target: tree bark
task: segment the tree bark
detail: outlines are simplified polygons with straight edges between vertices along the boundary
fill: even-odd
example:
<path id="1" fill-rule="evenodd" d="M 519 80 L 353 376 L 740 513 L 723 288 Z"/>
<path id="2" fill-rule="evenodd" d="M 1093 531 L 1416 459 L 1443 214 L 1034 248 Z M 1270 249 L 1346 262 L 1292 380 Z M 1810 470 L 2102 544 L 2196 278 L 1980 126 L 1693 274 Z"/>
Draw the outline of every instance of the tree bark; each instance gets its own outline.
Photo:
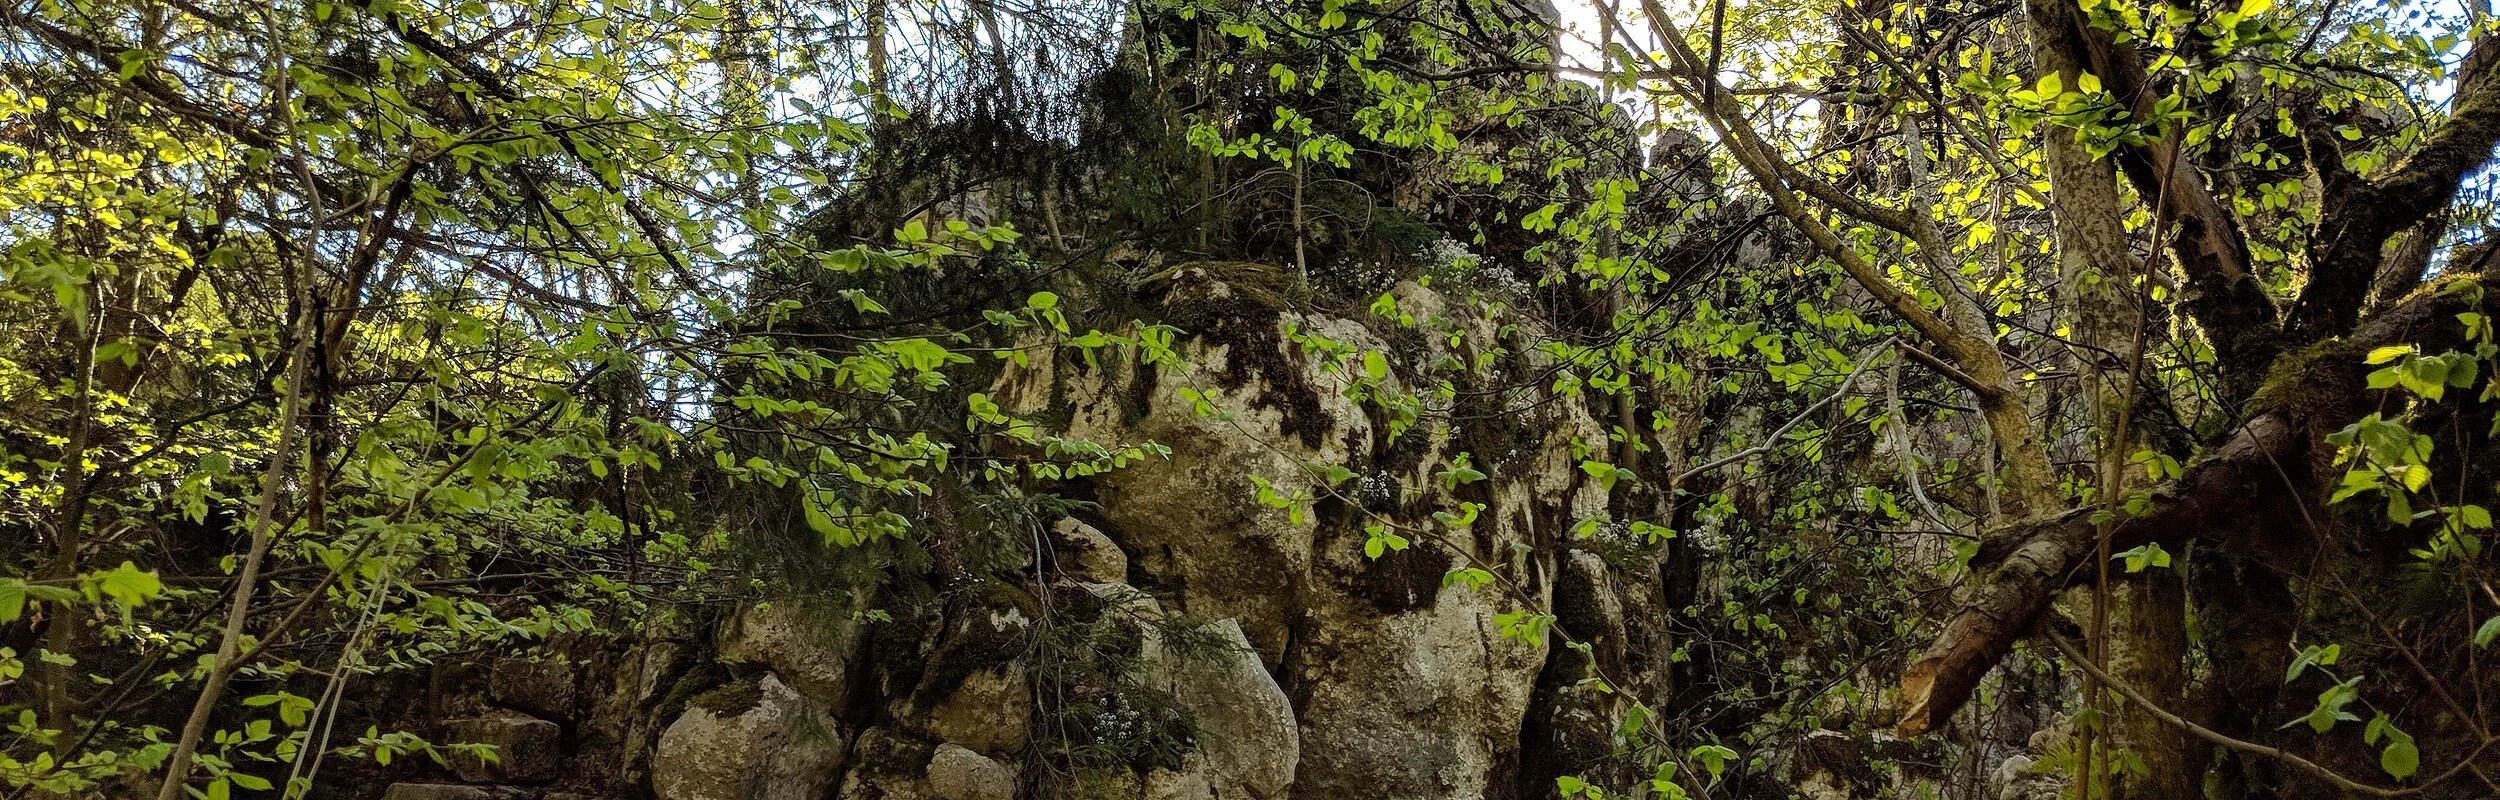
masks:
<path id="1" fill-rule="evenodd" d="M 2477 277 L 2479 291 L 2423 293 L 2366 323 L 2347 343 L 2316 346 L 2278 365 L 2268 382 L 2272 390 L 2256 397 L 2258 413 L 2187 468 L 2184 478 L 2153 491 L 2142 516 L 2122 516 L 2110 525 L 2111 547 L 2121 550 L 2157 542 L 2176 554 L 2192 544 L 2215 548 L 2254 567 L 2299 575 L 2318 546 L 2308 521 L 2324 513 L 2317 455 L 2333 453 L 2323 436 L 2361 416 L 2367 407 L 2362 356 L 2375 347 L 2406 342 L 2435 353 L 2464 344 L 2455 314 L 2470 311 L 2491 315 L 2500 311 L 2500 299 L 2487 279 Z M 1987 538 L 1971 565 L 1987 571 L 1937 637 L 1903 675 L 1900 734 L 1912 737 L 1936 728 L 1968 699 L 1982 677 L 2032 626 L 2057 592 L 2069 587 L 2096 552 L 2094 509 L 2077 509 L 2024 521 Z"/>
<path id="2" fill-rule="evenodd" d="M 2134 483 L 2127 459 L 2145 443 L 2141 424 L 2130 426 L 2127 412 L 2134 405 L 2145 323 L 2136 280 L 2140 273 L 2128 251 L 2116 165 L 2091 153 L 2071 127 L 2046 127 L 2044 148 L 2060 263 L 2060 285 L 2070 299 L 2072 352 L 2097 447 L 2103 508 L 2115 509 Z M 2185 591 L 2176 571 L 2162 568 L 2110 582 L 2110 550 L 2096 541 L 2093 556 L 2099 578 L 2086 600 L 2092 609 L 2094 655 L 2108 671 L 2159 701 L 2176 707 L 2184 697 Z M 2106 718 L 2104 754 L 2123 754 L 2144 768 L 2108 776 L 2107 798 L 2184 798 L 2195 796 L 2194 778 L 2203 766 L 2189 763 L 2187 737 L 2132 705 L 2122 705 Z M 2065 86 L 2079 85 L 2086 68 L 2054 45 L 2053 13 L 2033 13 L 2034 64 L 2043 74 L 2058 74 Z M 2086 706 L 2103 708 L 2098 686 L 2087 680 Z M 2101 770 L 2087 780 L 2096 782 L 2109 773 Z M 2106 765 L 2117 761 L 2104 755 L 2095 764 Z M 2080 741 L 2092 742 L 2094 731 L 2085 731 Z"/>

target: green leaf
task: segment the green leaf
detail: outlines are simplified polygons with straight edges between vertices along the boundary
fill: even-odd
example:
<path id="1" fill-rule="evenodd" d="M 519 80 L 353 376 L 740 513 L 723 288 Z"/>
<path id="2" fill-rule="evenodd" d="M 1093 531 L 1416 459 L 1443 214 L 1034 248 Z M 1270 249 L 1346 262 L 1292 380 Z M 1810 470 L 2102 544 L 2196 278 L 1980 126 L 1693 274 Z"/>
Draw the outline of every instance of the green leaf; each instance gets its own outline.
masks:
<path id="1" fill-rule="evenodd" d="M 2476 631 L 2473 637 L 2474 644 L 2479 647 L 2487 646 L 2496 638 L 2500 638 L 2500 615 L 2495 615 L 2482 623 Z"/>
<path id="2" fill-rule="evenodd" d="M 1701 763 L 1714 781 L 1721 776 L 1728 761 L 1735 759 L 1739 755 L 1732 749 L 1718 745 L 1704 745 L 1693 749 L 1689 754 Z"/>
<path id="3" fill-rule="evenodd" d="M 2364 743 L 2376 745 L 2383 739 L 2387 741 L 2386 747 L 2382 750 L 2381 761 L 2382 768 L 2399 781 L 2414 775 L 2419 767 L 2419 753 L 2412 736 L 2395 725 L 2393 719 L 2384 713 L 2379 713 L 2369 723 L 2364 732 Z"/>
<path id="4" fill-rule="evenodd" d="M 2345 709 L 2358 699 L 2357 684 L 2365 677 L 2357 675 L 2328 688 L 2320 694 L 2316 705 L 2311 712 L 2279 727 L 2287 728 L 2304 723 L 2316 733 L 2325 734 L 2341 721 L 2360 721 L 2359 717 Z"/>
<path id="5" fill-rule="evenodd" d="M 2392 743 L 2382 752 L 2381 761 L 2382 768 L 2396 779 L 2403 780 L 2417 773 L 2420 762 L 2420 755 L 2416 746 L 2410 737 Z"/>
<path id="6" fill-rule="evenodd" d="M 1438 473 L 1436 477 L 1445 489 L 1455 489 L 1459 486 L 1481 481 L 1488 479 L 1486 474 L 1470 466 L 1471 453 L 1460 453 L 1454 458 L 1450 467 Z"/>
<path id="7" fill-rule="evenodd" d="M 806 502 L 804 506 L 805 521 L 812 530 L 819 535 L 824 543 L 845 546 L 853 546 L 859 543 L 856 532 L 850 528 L 837 523 L 819 502 Z"/>
<path id="8" fill-rule="evenodd" d="M 128 617 L 130 612 L 148 600 L 161 596 L 164 588 L 154 571 L 141 571 L 131 561 L 125 561 L 114 569 L 87 574 L 80 580 L 88 600 L 109 599 Z"/>
<path id="9" fill-rule="evenodd" d="M 2386 363 L 2415 352 L 2415 348 L 2410 345 L 2393 345 L 2376 348 L 2369 353 L 2365 360 L 2365 364 L 2373 365 Z"/>
<path id="10" fill-rule="evenodd" d="M 2489 510 L 2479 505 L 2464 505 L 2457 510 L 2459 521 L 2466 527 L 2477 529 L 2487 529 L 2492 527 L 2493 521 Z"/>
<path id="11" fill-rule="evenodd" d="M 2312 665 L 2334 665 L 2340 656 L 2340 644 L 2329 644 L 2322 647 L 2313 645 L 2303 649 L 2289 665 L 2284 682 L 2289 683 L 2295 680 Z"/>
<path id="12" fill-rule="evenodd" d="M 1048 310 L 1056 307 L 1059 303 L 1060 298 L 1054 293 L 1047 291 L 1040 291 L 1028 296 L 1027 307 L 1036 310 Z"/>
<path id="13" fill-rule="evenodd" d="M 1376 523 L 1366 527 L 1367 538 L 1363 551 L 1368 559 L 1377 559 L 1391 551 L 1402 551 L 1411 545 L 1410 540 L 1391 531 L 1383 525 Z M 1445 586 L 1448 580 L 1445 576 Z"/>
<path id="14" fill-rule="evenodd" d="M 2172 556 L 2157 543 L 2148 543 L 2116 554 L 2115 558 L 2125 561 L 2125 570 L 2130 573 L 2139 573 L 2148 568 L 2166 568 L 2172 565 Z"/>
<path id="15" fill-rule="evenodd" d="M 1480 568 L 1472 567 L 1463 567 L 1446 572 L 1442 586 L 1461 584 L 1472 590 L 1481 589 L 1495 580 L 1493 574 Z"/>
<path id="16" fill-rule="evenodd" d="M 1620 479 L 1631 477 L 1630 472 L 1608 463 L 1591 460 L 1582 462 L 1580 466 L 1583 472 L 1598 481 L 1602 489 L 1611 491 Z"/>

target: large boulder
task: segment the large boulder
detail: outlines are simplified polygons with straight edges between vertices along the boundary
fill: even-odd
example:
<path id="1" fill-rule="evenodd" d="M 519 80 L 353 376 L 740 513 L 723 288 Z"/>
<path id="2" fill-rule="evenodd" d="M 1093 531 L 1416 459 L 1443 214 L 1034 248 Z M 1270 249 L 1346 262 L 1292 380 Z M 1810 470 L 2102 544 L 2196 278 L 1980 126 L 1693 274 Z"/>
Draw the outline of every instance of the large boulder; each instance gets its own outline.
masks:
<path id="1" fill-rule="evenodd" d="M 1281 797 L 1293 782 L 1301 757 L 1301 737 L 1290 700 L 1263 665 L 1236 621 L 1228 619 L 1207 625 L 1207 642 L 1185 649 L 1166 646 L 1162 651 L 1161 686 L 1191 715 L 1206 773 L 1201 780 L 1220 791 L 1233 787 L 1247 788 L 1253 797 Z M 1177 781 L 1165 781 L 1176 786 L 1187 784 Z"/>
<path id="2" fill-rule="evenodd" d="M 1056 563 L 1061 573 L 1074 580 L 1085 583 L 1122 583 L 1127 580 L 1128 558 L 1110 538 L 1094 527 L 1074 518 L 1064 518 L 1052 526 L 1052 541 L 1057 558 Z"/>
<path id="3" fill-rule="evenodd" d="M 817 800 L 831 788 L 843 762 L 845 743 L 831 713 L 769 673 L 756 679 L 734 683 L 696 697 L 662 735 L 652 762 L 653 789 L 659 800 Z"/>
<path id="4" fill-rule="evenodd" d="M 764 664 L 791 687 L 812 700 L 837 707 L 849 697 L 854 666 L 858 660 L 863 638 L 860 623 L 855 619 L 850 604 L 823 598 L 804 598 L 775 601 L 746 609 L 738 618 L 735 632 L 726 649 L 729 656 Z"/>
<path id="5" fill-rule="evenodd" d="M 1021 593 L 1000 586 L 978 599 L 958 603 L 936 650 L 927 657 L 915 679 L 909 702 L 897 715 L 918 721 L 927 733 L 943 741 L 988 754 L 1003 755 L 1023 750 L 1030 737 L 1033 700 L 1025 663 L 1018 658 L 1030 648 L 1036 625 L 1022 604 L 1030 601 Z"/>
<path id="6" fill-rule="evenodd" d="M 1219 798 L 1243 796 L 1242 792 L 1221 790 L 1204 752 L 1193 752 L 1187 756 L 1179 769 L 1154 769 L 1147 771 L 1141 780 L 1143 800 L 1215 800 Z M 1252 794 L 1246 796 L 1256 798 L 1282 795 Z"/>
<path id="7" fill-rule="evenodd" d="M 466 750 L 456 751 L 449 761 L 451 768 L 465 781 L 476 783 L 507 783 L 536 784 L 552 781 L 557 775 L 562 759 L 561 728 L 555 723 L 512 711 L 495 711 L 483 716 L 452 721 L 447 724 L 446 735 L 450 743 L 486 745 L 492 748 L 492 757 Z"/>
<path id="8" fill-rule="evenodd" d="M 931 732 L 949 743 L 983 753 L 1008 754 L 1024 749 L 1029 735 L 1032 700 L 1030 687 L 1021 664 L 1010 663 L 979 669 L 968 674 L 945 701 L 928 710 L 926 723 Z"/>
<path id="9" fill-rule="evenodd" d="M 937 747 L 925 772 L 925 782 L 930 796 L 936 800 L 1013 800 L 1017 781 L 1015 771 L 1004 764 L 968 749 L 950 743 Z"/>

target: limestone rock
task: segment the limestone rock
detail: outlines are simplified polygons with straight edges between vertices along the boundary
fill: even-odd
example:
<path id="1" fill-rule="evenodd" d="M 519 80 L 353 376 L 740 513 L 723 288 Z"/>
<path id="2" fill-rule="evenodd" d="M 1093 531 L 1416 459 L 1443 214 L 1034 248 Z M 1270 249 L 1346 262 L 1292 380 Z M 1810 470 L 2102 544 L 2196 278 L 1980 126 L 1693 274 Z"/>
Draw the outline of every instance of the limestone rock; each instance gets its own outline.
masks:
<path id="1" fill-rule="evenodd" d="M 1126 584 L 1112 583 L 1081 583 L 1076 585 L 1100 601 L 1102 618 L 1115 624 L 1122 629 L 1136 633 L 1139 645 L 1137 656 L 1140 663 L 1159 663 L 1163 647 L 1161 623 L 1169 618 L 1161 603 L 1149 594 Z"/>
<path id="2" fill-rule="evenodd" d="M 967 676 L 949 698 L 929 711 L 927 722 L 931 731 L 947 742 L 984 753 L 1005 754 L 1021 750 L 1028 740 L 1032 699 L 1028 681 L 1020 664 L 1010 663 L 978 670 Z"/>
<path id="3" fill-rule="evenodd" d="M 934 738 L 986 754 L 1003 755 L 1022 750 L 1029 739 L 1033 701 L 1025 664 L 1018 659 L 1031 645 L 1036 626 L 1024 609 L 1031 600 L 1019 591 L 998 587 L 975 601 L 959 605 L 936 650 L 910 678 L 914 686 L 909 707 L 897 711 L 897 716 L 916 724 Z"/>
<path id="4" fill-rule="evenodd" d="M 1210 781 L 1216 794 L 1314 797 L 1475 798 L 1504 793 L 1539 673 L 1551 648 L 1506 639 L 1495 617 L 1520 605 L 1495 593 L 1443 585 L 1448 570 L 1462 563 L 1505 565 L 1522 572 L 1551 566 L 1512 562 L 1585 518 L 1605 518 L 1607 495 L 1579 469 L 1573 444 L 1606 440 L 1608 430 L 1578 404 L 1488 401 L 1454 412 L 1447 426 L 1420 426 L 1393 440 L 1386 425 L 1347 392 L 1361 371 L 1336 368 L 1281 334 L 1286 326 L 1362 351 L 1385 351 L 1402 364 L 1479 363 L 1473 356 L 1501 346 L 1498 328 L 1415 281 L 1392 288 L 1401 313 L 1456 321 L 1458 335 L 1395 344 L 1363 320 L 1306 312 L 1274 298 L 1260 270 L 1188 263 L 1165 270 L 1174 280 L 1149 284 L 1145 300 L 1159 320 L 1191 332 L 1173 372 L 1149 375 L 1134 364 L 1082 368 L 1061 359 L 1008 368 L 991 387 L 993 398 L 1018 413 L 1065 414 L 1067 437 L 1098 441 L 1154 441 L 1172 455 L 1093 477 L 1100 528 L 1125 549 L 1135 586 L 1153 589 L 1173 615 L 1234 621 L 1257 657 L 1237 663 L 1292 677 L 1294 703 L 1228 702 L 1205 737 Z M 1464 450 L 1490 479 L 1468 488 L 1487 511 L 1452 553 L 1436 543 L 1369 560 L 1359 526 L 1334 525 L 1259 503 L 1242 476 L 1265 476 L 1285 495 L 1316 490 L 1309 463 L 1344 464 L 1361 475 L 1347 492 L 1369 512 L 1409 516 L 1399 523 L 1435 527 L 1430 511 L 1455 508 L 1461 499 L 1437 487 L 1434 471 Z M 1398 392 L 1407 370 L 1391 369 L 1383 391 Z M 1292 750 L 1276 732 L 1275 719 L 1296 728 Z M 1474 367 L 1488 383 L 1501 381 L 1490 359 Z M 1401 496 L 1404 487 L 1425 487 L 1423 498 Z M 1534 367 L 1534 354 L 1510 365 Z"/>
<path id="5" fill-rule="evenodd" d="M 845 771 L 840 789 L 834 796 L 838 800 L 925 800 L 928 796 L 928 767 L 935 758 L 936 746 L 916 735 L 881 726 L 872 726 L 861 731 L 853 742 L 849 757 L 852 766 Z"/>
<path id="6" fill-rule="evenodd" d="M 659 800 L 816 800 L 831 786 L 842 764 L 844 744 L 831 713 L 780 681 L 776 675 L 767 674 L 752 682 L 733 684 L 696 697 L 662 735 L 651 765 L 653 788 Z"/>
<path id="7" fill-rule="evenodd" d="M 1089 583 L 1125 583 L 1127 579 L 1128 556 L 1106 535 L 1094 527 L 1074 518 L 1061 519 L 1051 528 L 1060 570 L 1074 580 Z"/>
<path id="8" fill-rule="evenodd" d="M 847 604 L 821 599 L 792 599 L 747 609 L 739 618 L 736 633 L 726 650 L 733 657 L 763 663 L 801 694 L 817 702 L 838 708 L 849 697 L 852 671 L 864 637 Z"/>
<path id="9" fill-rule="evenodd" d="M 1142 622 L 1163 618 L 1164 612 L 1161 603 L 1151 595 L 1124 583 L 1112 582 L 1084 582 L 1076 585 L 1104 602 L 1105 613 L 1115 614 Z"/>
<path id="10" fill-rule="evenodd" d="M 1067 796 L 1075 798 L 1118 798 L 1123 799 L 1145 797 L 1143 778 L 1134 770 L 1117 767 L 1086 767 L 1079 769 L 1069 778 L 1071 789 Z"/>
<path id="11" fill-rule="evenodd" d="M 1205 756 L 1206 774 L 1200 781 L 1217 788 L 1244 787 L 1257 797 L 1282 797 L 1294 780 L 1301 756 L 1301 738 L 1290 699 L 1266 670 L 1236 620 L 1227 619 L 1209 625 L 1215 644 L 1209 651 L 1167 655 L 1163 679 L 1169 692 L 1192 716 L 1198 735 L 1198 749 Z"/>
<path id="12" fill-rule="evenodd" d="M 2056 800 L 2065 794 L 2065 776 L 2040 769 L 2032 757 L 2018 754 L 2001 761 L 1993 771 L 1989 781 L 1992 790 L 1985 796 L 1994 800 Z"/>
<path id="13" fill-rule="evenodd" d="M 456 752 L 449 764 L 462 780 L 474 783 L 512 783 L 533 784 L 553 781 L 562 762 L 561 729 L 556 723 L 511 711 L 496 711 L 484 716 L 450 721 L 445 734 L 450 742 L 492 745 L 496 751 L 492 761 L 466 752 Z"/>
<path id="14" fill-rule="evenodd" d="M 1205 754 L 1194 752 L 1187 756 L 1180 770 L 1153 769 L 1143 777 L 1143 799 L 1148 800 L 1212 800 L 1221 796 L 1215 784 Z M 1259 794 L 1252 797 L 1264 797 L 1270 795 Z"/>
<path id="15" fill-rule="evenodd" d="M 1016 775 L 1013 769 L 992 759 L 960 746 L 945 743 L 936 749 L 926 769 L 926 785 L 931 796 L 939 800 L 1013 800 L 1016 786 Z"/>
<path id="16" fill-rule="evenodd" d="M 490 696 L 495 703 L 546 718 L 564 720 L 573 719 L 576 683 L 571 665 L 559 657 L 534 658 L 522 657 L 507 657 L 496 660 L 492 667 L 489 685 Z"/>

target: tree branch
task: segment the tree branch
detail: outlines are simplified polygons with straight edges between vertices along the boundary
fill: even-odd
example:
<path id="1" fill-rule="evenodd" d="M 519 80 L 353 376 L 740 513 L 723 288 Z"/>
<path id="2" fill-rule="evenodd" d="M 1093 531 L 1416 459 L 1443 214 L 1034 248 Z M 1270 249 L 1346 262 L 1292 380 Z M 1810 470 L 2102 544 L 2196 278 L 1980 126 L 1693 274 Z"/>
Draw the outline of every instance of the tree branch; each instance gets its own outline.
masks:
<path id="1" fill-rule="evenodd" d="M 2471 309 L 2491 314 L 2500 299 L 2485 291 L 2422 294 L 2368 321 L 2349 344 L 2322 346 L 2278 365 L 2267 383 L 2283 387 L 2283 395 L 2261 395 L 2256 401 L 2263 410 L 2187 468 L 2184 477 L 2151 493 L 2139 514 L 2112 522 L 2112 548 L 2202 541 L 2260 562 L 2296 571 L 2314 549 L 2314 541 L 2286 538 L 2282 532 L 2310 530 L 2302 522 L 2321 497 L 2322 476 L 2312 473 L 2313 449 L 2323 445 L 2322 433 L 2361 416 L 2369 399 L 2361 355 L 2377 345 L 2420 342 L 2432 352 L 2463 343 L 2453 314 Z M 2079 508 L 2019 523 L 1987 538 L 1971 562 L 1974 569 L 1994 568 L 1978 579 L 1935 639 L 1904 673 L 1898 733 L 1906 737 L 1933 731 L 1966 703 L 1982 678 L 2036 623 L 2049 604 L 2095 556 L 2094 508 Z"/>
<path id="2" fill-rule="evenodd" d="M 2383 263 L 2387 240 L 2449 206 L 2466 175 L 2490 161 L 2494 146 L 2500 144 L 2500 81 L 2489 78 L 2487 70 L 2477 70 L 2460 85 L 2451 116 L 2426 135 L 2424 144 L 2385 176 L 2365 180 L 2345 169 L 2331 132 L 2322 124 L 2303 126 L 2311 163 L 2322 179 L 2329 199 L 2308 247 L 2309 279 L 2287 316 L 2285 329 L 2295 344 L 2337 336 L 2351 328 L 2367 300 L 2369 290 Z M 2488 51 L 2500 51 L 2500 32 L 2481 36 L 2467 62 Z"/>
<path id="3" fill-rule="evenodd" d="M 2071 662 L 2156 718 L 2217 745 L 2286 763 L 2322 779 L 2347 792 L 2374 797 L 2402 797 L 2418 794 L 2460 773 L 2490 746 L 2487 742 L 2446 771 L 2413 787 L 2397 789 L 2361 783 L 2314 762 L 2277 748 L 2238 739 L 2199 725 L 2155 704 L 2133 686 L 2102 671 L 2074 644 L 2056 633 L 2043 633 L 2044 637 Z"/>

